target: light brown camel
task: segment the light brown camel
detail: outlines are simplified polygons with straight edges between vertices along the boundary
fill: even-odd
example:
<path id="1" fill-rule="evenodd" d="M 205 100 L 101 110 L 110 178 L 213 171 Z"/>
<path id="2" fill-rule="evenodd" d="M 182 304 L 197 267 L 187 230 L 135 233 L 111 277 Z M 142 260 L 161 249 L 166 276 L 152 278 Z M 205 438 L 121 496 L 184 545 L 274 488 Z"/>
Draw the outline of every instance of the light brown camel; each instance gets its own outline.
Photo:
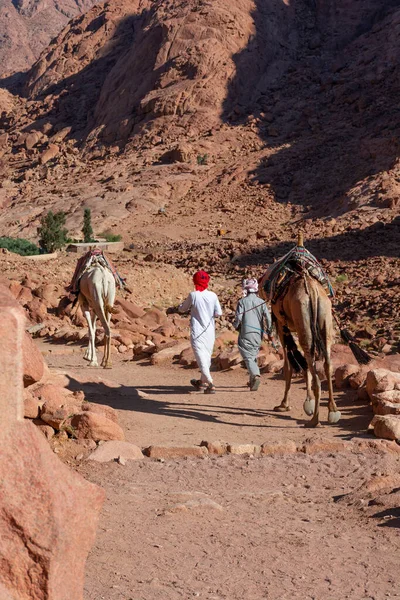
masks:
<path id="1" fill-rule="evenodd" d="M 314 427 L 319 426 L 319 413 L 321 389 L 320 381 L 316 369 L 316 360 L 319 354 L 324 362 L 324 368 L 328 384 L 329 399 L 328 406 L 328 421 L 332 424 L 338 422 L 341 416 L 334 400 L 332 383 L 330 354 L 333 337 L 332 311 L 331 302 L 322 285 L 307 273 L 292 278 L 286 292 L 272 304 L 272 311 L 278 335 L 284 351 L 284 363 L 285 393 L 281 404 L 273 409 L 279 412 L 290 411 L 289 396 L 293 367 L 289 359 L 289 354 L 293 355 L 290 349 L 295 343 L 290 331 L 296 333 L 303 352 L 307 367 L 304 371 L 306 381 L 307 393 L 303 408 L 308 416 L 313 415 L 311 421 L 305 426 Z M 265 296 L 261 280 L 260 293 Z"/>
<path id="2" fill-rule="evenodd" d="M 103 327 L 105 336 L 104 347 L 104 353 L 101 365 L 105 368 L 111 368 L 110 350 L 111 340 L 111 336 L 110 321 L 114 303 L 116 290 L 114 276 L 108 269 L 103 266 L 94 258 L 90 266 L 83 274 L 80 280 L 80 286 L 79 301 L 88 324 L 89 332 L 89 344 L 84 356 L 84 359 L 89 361 L 90 366 L 98 366 L 95 344 L 96 322 L 98 317 Z"/>

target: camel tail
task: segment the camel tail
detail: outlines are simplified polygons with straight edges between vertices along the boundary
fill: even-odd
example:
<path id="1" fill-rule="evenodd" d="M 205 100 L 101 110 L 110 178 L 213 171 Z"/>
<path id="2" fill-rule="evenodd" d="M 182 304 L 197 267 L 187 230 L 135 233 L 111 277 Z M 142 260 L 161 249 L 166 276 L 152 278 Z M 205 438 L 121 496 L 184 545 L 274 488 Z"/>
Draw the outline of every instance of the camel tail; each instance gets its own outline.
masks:
<path id="1" fill-rule="evenodd" d="M 306 371 L 308 367 L 306 359 L 304 357 L 298 349 L 297 345 L 289 329 L 285 326 L 283 329 L 283 343 L 286 349 L 288 359 L 294 371 L 298 373 L 302 371 Z"/>
<path id="2" fill-rule="evenodd" d="M 315 289 L 311 288 L 309 291 L 309 296 L 310 300 L 309 304 L 310 314 L 310 323 L 312 338 L 311 355 L 316 360 L 322 357 L 327 361 L 327 349 L 324 341 L 319 323 L 319 306 L 318 295 Z"/>

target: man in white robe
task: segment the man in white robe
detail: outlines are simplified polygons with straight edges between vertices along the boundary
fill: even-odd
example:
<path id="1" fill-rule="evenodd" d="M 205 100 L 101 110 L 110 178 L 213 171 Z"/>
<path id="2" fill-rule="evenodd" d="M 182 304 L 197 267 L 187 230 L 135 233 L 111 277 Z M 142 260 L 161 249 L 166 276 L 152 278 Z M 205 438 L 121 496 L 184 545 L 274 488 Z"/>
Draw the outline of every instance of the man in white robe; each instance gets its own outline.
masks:
<path id="1" fill-rule="evenodd" d="M 215 317 L 222 316 L 222 310 L 217 295 L 207 289 L 210 278 L 208 274 L 204 271 L 199 271 L 193 276 L 193 280 L 196 291 L 191 292 L 186 299 L 179 307 L 179 311 L 183 313 L 190 311 L 191 316 L 190 327 L 191 345 L 198 365 L 201 373 L 200 380 L 192 379 L 191 384 L 197 389 L 205 388 L 204 393 L 215 393 L 215 388 L 210 372 L 211 360 L 215 339 Z"/>

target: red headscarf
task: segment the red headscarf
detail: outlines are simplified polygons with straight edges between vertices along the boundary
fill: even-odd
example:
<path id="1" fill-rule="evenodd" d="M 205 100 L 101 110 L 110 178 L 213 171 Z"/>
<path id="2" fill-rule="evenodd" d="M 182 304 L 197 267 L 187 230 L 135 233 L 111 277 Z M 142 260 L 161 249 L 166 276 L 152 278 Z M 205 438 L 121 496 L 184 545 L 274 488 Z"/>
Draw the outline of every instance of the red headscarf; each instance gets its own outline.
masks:
<path id="1" fill-rule="evenodd" d="M 210 280 L 210 276 L 204 271 L 200 270 L 194 274 L 193 279 L 196 291 L 204 291 L 208 286 Z"/>

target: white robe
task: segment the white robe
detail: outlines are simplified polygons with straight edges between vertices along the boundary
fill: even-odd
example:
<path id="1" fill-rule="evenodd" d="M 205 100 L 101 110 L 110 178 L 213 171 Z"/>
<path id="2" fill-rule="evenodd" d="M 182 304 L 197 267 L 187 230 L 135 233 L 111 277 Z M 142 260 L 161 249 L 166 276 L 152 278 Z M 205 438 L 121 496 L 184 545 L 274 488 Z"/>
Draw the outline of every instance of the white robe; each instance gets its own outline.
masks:
<path id="1" fill-rule="evenodd" d="M 179 307 L 180 312 L 184 312 L 191 311 L 190 331 L 191 337 L 191 344 L 199 367 L 201 372 L 201 381 L 205 383 L 212 383 L 212 378 L 210 372 L 211 360 L 215 339 L 215 317 L 223 315 L 217 295 L 213 292 L 205 290 L 191 292 L 184 302 Z"/>

